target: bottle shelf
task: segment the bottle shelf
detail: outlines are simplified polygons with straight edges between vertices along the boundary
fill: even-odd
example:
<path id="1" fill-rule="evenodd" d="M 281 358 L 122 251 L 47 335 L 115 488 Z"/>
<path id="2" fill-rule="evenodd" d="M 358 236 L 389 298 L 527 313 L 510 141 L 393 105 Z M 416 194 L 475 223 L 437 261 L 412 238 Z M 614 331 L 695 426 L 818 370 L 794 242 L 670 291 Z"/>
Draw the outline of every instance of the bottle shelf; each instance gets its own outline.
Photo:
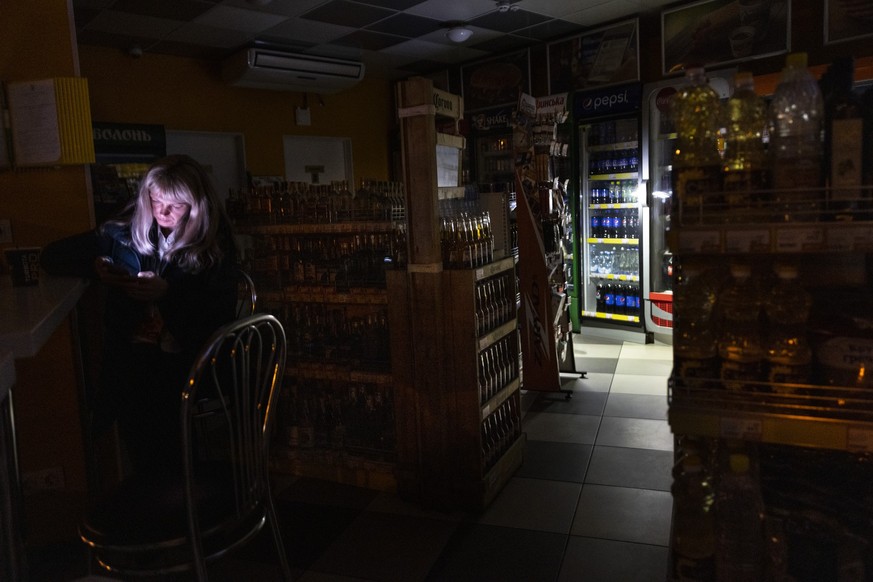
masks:
<path id="1" fill-rule="evenodd" d="M 590 244 L 604 244 L 627 245 L 639 245 L 639 239 L 635 238 L 588 238 L 587 241 Z"/>
<path id="2" fill-rule="evenodd" d="M 583 310 L 582 315 L 586 317 L 606 320 L 639 323 L 641 317 L 637 316 L 591 311 Z"/>
<path id="3" fill-rule="evenodd" d="M 372 370 L 356 368 L 349 364 L 336 363 L 328 361 L 298 362 L 285 367 L 285 375 L 312 380 L 326 380 L 364 383 L 382 385 L 391 385 L 393 380 L 391 373 L 385 369 Z"/>
<path id="4" fill-rule="evenodd" d="M 308 286 L 297 285 L 285 287 L 282 291 L 273 291 L 259 292 L 259 298 L 272 303 L 282 303 L 286 302 L 299 303 L 318 303 L 344 305 L 385 305 L 388 301 L 387 291 L 383 288 L 363 287 L 350 288 L 348 292 L 339 291 L 333 287 L 313 285 Z"/>
<path id="5" fill-rule="evenodd" d="M 639 173 L 635 171 L 631 172 L 626 172 L 588 175 L 588 181 L 600 181 L 623 180 L 634 180 L 639 177 Z"/>
<path id="6" fill-rule="evenodd" d="M 335 234 L 374 233 L 392 233 L 393 225 L 392 221 L 349 221 L 347 222 L 317 223 L 292 223 L 270 224 L 237 224 L 235 228 L 236 234 L 283 235 Z"/>
<path id="7" fill-rule="evenodd" d="M 791 253 L 835 252 L 873 252 L 873 222 L 865 221 L 845 222 L 813 222 L 767 223 L 733 225 L 682 226 L 681 231 L 674 231 L 672 247 L 682 254 Z"/>
<path id="8" fill-rule="evenodd" d="M 588 146 L 588 151 L 592 153 L 603 152 L 608 152 L 620 150 L 629 150 L 639 148 L 639 142 L 635 140 L 632 141 L 628 141 L 605 144 L 594 145 Z"/>
<path id="9" fill-rule="evenodd" d="M 674 433 L 776 444 L 804 446 L 861 453 L 873 453 L 873 395 L 869 389 L 860 388 L 794 384 L 788 385 L 748 382 L 740 389 L 729 389 L 718 379 L 674 377 L 669 382 L 669 422 Z"/>
<path id="10" fill-rule="evenodd" d="M 587 206 L 591 209 L 637 209 L 639 204 L 633 203 L 597 203 L 595 204 L 590 204 Z"/>
<path id="11" fill-rule="evenodd" d="M 608 273 L 601 273 L 589 272 L 588 274 L 589 278 L 593 279 L 604 280 L 611 280 L 631 282 L 639 282 L 641 278 L 637 275 L 618 274 Z"/>

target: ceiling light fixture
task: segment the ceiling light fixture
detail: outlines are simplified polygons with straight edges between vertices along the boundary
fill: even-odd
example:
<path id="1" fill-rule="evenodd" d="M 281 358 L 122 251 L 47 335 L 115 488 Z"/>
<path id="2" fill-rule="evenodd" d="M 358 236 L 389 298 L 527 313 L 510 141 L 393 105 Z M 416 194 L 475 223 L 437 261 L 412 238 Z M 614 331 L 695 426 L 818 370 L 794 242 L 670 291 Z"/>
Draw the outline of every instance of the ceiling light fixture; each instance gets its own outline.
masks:
<path id="1" fill-rule="evenodd" d="M 461 25 L 455 26 L 448 29 L 446 36 L 452 41 L 456 43 L 462 43 L 468 40 L 473 35 L 473 31 L 465 26 Z"/>
<path id="2" fill-rule="evenodd" d="M 498 0 L 496 4 L 498 12 L 503 13 L 511 11 L 514 12 L 519 10 L 520 8 L 519 6 L 514 4 L 508 0 Z"/>

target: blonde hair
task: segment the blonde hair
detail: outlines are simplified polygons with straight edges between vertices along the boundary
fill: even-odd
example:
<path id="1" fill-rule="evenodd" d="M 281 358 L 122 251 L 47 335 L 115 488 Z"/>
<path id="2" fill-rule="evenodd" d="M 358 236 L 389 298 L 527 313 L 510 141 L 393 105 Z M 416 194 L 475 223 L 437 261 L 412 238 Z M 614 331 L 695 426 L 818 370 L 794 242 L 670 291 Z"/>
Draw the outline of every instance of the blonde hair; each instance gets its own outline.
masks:
<path id="1" fill-rule="evenodd" d="M 221 223 L 228 224 L 210 178 L 201 165 L 188 155 L 171 155 L 155 162 L 142 179 L 130 219 L 132 245 L 140 253 L 146 255 L 157 254 L 157 240 L 152 237 L 155 221 L 151 200 L 151 195 L 166 202 L 186 204 L 191 208 L 174 231 L 172 244 L 163 256 L 166 261 L 174 261 L 185 270 L 197 272 L 218 263 L 224 255 L 219 243 Z"/>

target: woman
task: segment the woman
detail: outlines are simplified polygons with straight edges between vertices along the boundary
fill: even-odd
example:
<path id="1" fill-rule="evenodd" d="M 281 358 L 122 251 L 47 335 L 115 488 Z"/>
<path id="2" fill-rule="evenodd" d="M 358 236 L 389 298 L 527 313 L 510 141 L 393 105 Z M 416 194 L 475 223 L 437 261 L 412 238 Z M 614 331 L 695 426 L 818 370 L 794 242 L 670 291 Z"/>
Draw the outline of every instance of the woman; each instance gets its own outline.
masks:
<path id="1" fill-rule="evenodd" d="M 49 274 L 93 277 L 107 286 L 103 359 L 99 385 L 90 406 L 94 433 L 98 434 L 117 421 L 135 471 L 160 470 L 179 462 L 179 410 L 180 390 L 199 350 L 217 328 L 233 319 L 236 300 L 236 251 L 229 222 L 205 170 L 189 156 L 175 155 L 154 162 L 143 178 L 137 195 L 119 217 L 95 230 L 50 243 L 43 251 L 40 263 Z"/>

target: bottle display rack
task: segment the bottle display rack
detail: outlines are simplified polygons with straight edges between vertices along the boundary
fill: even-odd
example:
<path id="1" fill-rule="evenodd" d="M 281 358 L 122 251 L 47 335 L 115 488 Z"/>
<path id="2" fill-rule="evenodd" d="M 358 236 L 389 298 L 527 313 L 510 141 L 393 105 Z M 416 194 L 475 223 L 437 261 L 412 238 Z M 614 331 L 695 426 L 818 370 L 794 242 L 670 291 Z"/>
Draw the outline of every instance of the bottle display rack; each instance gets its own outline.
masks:
<path id="1" fill-rule="evenodd" d="M 519 348 L 516 318 L 515 264 L 511 256 L 476 269 L 446 271 L 443 283 L 451 308 L 446 318 L 446 351 L 449 362 L 451 394 L 450 415 L 454 426 L 449 431 L 457 457 L 457 473 L 454 478 L 454 486 L 461 504 L 468 507 L 484 507 L 493 499 L 522 461 L 525 437 L 521 430 L 519 364 Z M 482 296 L 484 289 L 498 290 L 494 294 Z M 490 317 L 480 315 L 489 311 L 497 315 Z M 484 325 L 477 325 L 484 319 L 492 323 Z"/>
<path id="2" fill-rule="evenodd" d="M 275 314 L 284 324 L 289 344 L 283 391 L 280 397 L 273 466 L 277 471 L 388 491 L 395 491 L 396 434 L 393 385 L 391 370 L 385 269 L 398 255 L 398 231 L 394 218 L 403 218 L 402 203 L 396 198 L 403 188 L 394 183 L 370 181 L 352 198 L 342 184 L 334 185 L 339 189 L 311 188 L 285 183 L 244 193 L 236 203 L 236 232 L 248 241 L 243 264 L 255 281 L 261 310 Z"/>

